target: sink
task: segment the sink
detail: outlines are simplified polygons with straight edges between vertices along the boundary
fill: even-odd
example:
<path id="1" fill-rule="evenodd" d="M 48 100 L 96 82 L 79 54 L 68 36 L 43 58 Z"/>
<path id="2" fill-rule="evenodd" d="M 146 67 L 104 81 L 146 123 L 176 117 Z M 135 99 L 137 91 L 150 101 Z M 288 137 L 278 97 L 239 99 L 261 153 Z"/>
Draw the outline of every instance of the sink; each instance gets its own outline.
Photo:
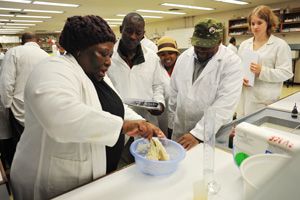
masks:
<path id="1" fill-rule="evenodd" d="M 297 117 L 299 118 L 292 118 L 291 116 L 291 112 L 266 107 L 264 108 L 259 110 L 255 112 L 245 116 L 243 118 L 236 120 L 236 125 L 237 125 L 242 122 L 245 122 L 253 124 L 257 126 L 269 128 L 282 131 L 289 132 L 292 134 L 296 134 L 300 135 L 300 116 Z M 229 137 L 232 131 L 232 127 L 234 126 L 234 122 L 229 123 L 229 124 L 222 126 L 219 130 L 216 135 L 216 146 L 227 150 L 232 151 L 232 149 L 228 147 L 229 139 Z"/>
<path id="2" fill-rule="evenodd" d="M 267 116 L 260 119 L 253 123 L 252 124 L 262 127 L 265 127 L 274 129 L 287 132 L 291 132 L 291 133 L 298 129 L 300 123 L 295 121 L 285 120 L 286 119 L 276 118 L 271 116 Z"/>

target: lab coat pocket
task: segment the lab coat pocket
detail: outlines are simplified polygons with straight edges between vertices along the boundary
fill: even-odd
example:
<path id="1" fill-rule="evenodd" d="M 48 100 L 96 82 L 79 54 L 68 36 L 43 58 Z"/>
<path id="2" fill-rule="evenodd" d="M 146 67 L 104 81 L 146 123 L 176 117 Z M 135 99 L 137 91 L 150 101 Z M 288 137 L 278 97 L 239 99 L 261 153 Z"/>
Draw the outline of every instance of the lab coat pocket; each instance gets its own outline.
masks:
<path id="1" fill-rule="evenodd" d="M 255 87 L 253 87 L 253 92 L 252 101 L 255 103 L 265 104 L 266 105 L 275 101 L 280 97 L 281 89 L 281 87 L 278 88 L 274 83 L 272 83 L 261 81 L 257 81 Z"/>
<path id="2" fill-rule="evenodd" d="M 146 71 L 137 71 L 136 74 L 135 78 L 131 77 L 132 84 L 135 84 L 135 86 L 138 92 L 138 95 L 141 97 L 145 97 L 152 98 L 153 93 L 152 89 L 153 81 L 153 72 L 148 70 L 144 70 Z M 133 80 L 135 81 L 132 81 Z"/>
<path id="3" fill-rule="evenodd" d="M 84 161 L 69 160 L 52 156 L 50 162 L 50 166 L 48 178 L 47 189 L 48 193 L 52 196 L 59 194 L 75 187 L 92 180 L 91 164 L 90 160 Z"/>
<path id="4" fill-rule="evenodd" d="M 208 106 L 211 106 L 215 100 L 216 97 L 217 87 L 216 85 L 203 85 L 200 87 L 199 94 L 194 98 L 198 99 L 199 97 L 199 102 L 201 110 Z"/>

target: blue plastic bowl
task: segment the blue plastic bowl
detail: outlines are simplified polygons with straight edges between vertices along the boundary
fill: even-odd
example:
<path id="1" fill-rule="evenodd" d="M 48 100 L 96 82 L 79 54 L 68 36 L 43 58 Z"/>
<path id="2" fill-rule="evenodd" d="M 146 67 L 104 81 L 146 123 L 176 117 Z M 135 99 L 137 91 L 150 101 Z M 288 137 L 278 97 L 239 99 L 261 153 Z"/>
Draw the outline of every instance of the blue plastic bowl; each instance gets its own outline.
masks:
<path id="1" fill-rule="evenodd" d="M 130 151 L 135 158 L 135 161 L 138 168 L 143 172 L 147 174 L 154 175 L 167 175 L 173 173 L 177 168 L 179 162 L 185 158 L 186 152 L 184 148 L 178 143 L 174 141 L 168 139 L 162 138 L 158 138 L 162 144 L 166 149 L 167 153 L 171 156 L 169 161 L 158 161 L 145 158 L 147 154 L 150 147 L 150 143 L 148 139 L 141 138 L 141 139 L 136 140 L 132 143 L 130 147 Z"/>

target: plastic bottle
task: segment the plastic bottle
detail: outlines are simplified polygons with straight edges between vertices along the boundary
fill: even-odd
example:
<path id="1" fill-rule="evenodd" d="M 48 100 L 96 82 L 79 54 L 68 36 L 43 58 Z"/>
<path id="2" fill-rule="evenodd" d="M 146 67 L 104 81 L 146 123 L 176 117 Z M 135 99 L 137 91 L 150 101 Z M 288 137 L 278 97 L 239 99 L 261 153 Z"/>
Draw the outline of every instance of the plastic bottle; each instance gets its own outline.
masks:
<path id="1" fill-rule="evenodd" d="M 229 141 L 228 146 L 229 148 L 233 148 L 233 138 L 235 135 L 235 134 L 236 120 L 235 122 L 234 120 L 234 127 L 232 127 L 232 131 L 229 137 Z"/>

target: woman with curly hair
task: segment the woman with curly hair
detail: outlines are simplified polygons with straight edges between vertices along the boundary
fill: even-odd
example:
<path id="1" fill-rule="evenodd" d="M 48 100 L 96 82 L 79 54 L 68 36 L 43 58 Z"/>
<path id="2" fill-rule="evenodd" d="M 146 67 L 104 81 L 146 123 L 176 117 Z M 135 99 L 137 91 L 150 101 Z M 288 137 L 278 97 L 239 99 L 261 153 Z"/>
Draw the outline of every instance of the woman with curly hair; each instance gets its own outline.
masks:
<path id="1" fill-rule="evenodd" d="M 292 77 L 293 76 L 292 69 L 292 65 L 291 50 L 288 44 L 283 40 L 277 37 L 272 34 L 278 25 L 278 19 L 271 10 L 270 7 L 262 5 L 255 8 L 249 13 L 248 21 L 250 30 L 253 34 L 253 37 L 241 43 L 238 53 L 242 60 L 244 59 L 244 50 L 248 50 L 257 51 L 260 55 L 258 63 L 251 63 L 250 69 L 256 76 L 253 88 L 248 84 L 248 80 L 244 78 L 241 98 L 238 107 L 237 117 L 239 118 L 251 113 L 279 99 L 284 81 Z"/>
<path id="2" fill-rule="evenodd" d="M 88 15 L 86 16 L 75 16 L 68 18 L 62 31 L 59 42 L 68 53 L 63 56 L 52 57 L 42 63 L 33 70 L 26 85 L 24 94 L 25 110 L 25 130 L 17 147 L 11 170 L 11 180 L 14 198 L 15 200 L 26 199 L 47 199 L 104 175 L 116 169 L 124 145 L 124 134 L 131 136 L 139 136 L 151 139 L 153 134 L 165 137 L 159 129 L 146 121 L 122 103 L 121 99 L 108 78 L 105 74 L 111 63 L 110 58 L 112 54 L 115 41 L 115 35 L 107 23 L 100 16 Z"/>

